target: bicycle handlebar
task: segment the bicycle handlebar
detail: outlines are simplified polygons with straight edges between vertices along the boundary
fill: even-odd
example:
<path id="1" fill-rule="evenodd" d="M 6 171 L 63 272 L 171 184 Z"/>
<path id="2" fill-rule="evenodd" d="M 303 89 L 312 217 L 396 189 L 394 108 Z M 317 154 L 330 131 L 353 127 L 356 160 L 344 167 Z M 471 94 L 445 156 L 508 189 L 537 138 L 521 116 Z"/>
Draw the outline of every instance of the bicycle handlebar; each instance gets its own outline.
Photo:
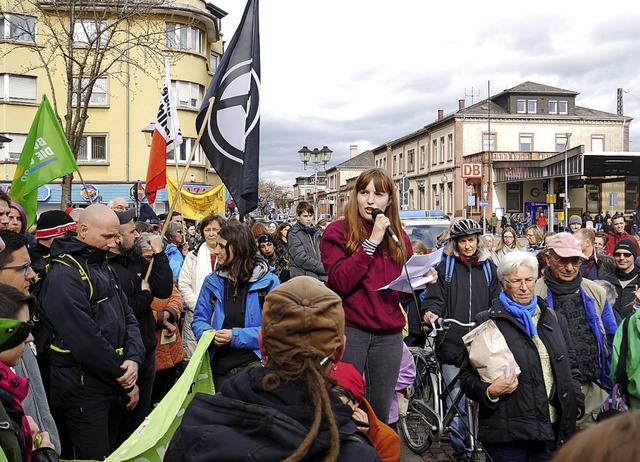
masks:
<path id="1" fill-rule="evenodd" d="M 434 324 L 423 324 L 423 330 L 427 335 L 431 336 L 435 336 L 438 331 L 443 331 L 449 329 L 451 324 L 455 324 L 461 327 L 474 327 L 476 322 L 464 323 L 459 321 L 453 318 L 438 318 Z"/>

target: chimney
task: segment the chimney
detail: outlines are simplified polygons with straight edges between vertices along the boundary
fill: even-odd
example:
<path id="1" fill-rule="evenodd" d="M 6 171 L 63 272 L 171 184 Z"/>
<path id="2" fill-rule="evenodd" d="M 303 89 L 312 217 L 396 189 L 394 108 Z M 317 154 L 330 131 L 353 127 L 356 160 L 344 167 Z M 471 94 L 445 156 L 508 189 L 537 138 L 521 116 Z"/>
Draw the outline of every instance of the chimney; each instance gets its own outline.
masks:
<path id="1" fill-rule="evenodd" d="M 350 145 L 350 158 L 353 158 L 359 154 L 358 151 L 358 146 L 356 145 Z"/>
<path id="2" fill-rule="evenodd" d="M 459 106 L 459 110 L 461 110 L 465 108 L 465 99 L 460 99 L 458 100 Z"/>
<path id="3" fill-rule="evenodd" d="M 438 120 L 442 119 L 444 114 L 444 110 L 443 109 L 439 109 L 437 112 L 438 116 L 437 115 L 437 120 Z"/>

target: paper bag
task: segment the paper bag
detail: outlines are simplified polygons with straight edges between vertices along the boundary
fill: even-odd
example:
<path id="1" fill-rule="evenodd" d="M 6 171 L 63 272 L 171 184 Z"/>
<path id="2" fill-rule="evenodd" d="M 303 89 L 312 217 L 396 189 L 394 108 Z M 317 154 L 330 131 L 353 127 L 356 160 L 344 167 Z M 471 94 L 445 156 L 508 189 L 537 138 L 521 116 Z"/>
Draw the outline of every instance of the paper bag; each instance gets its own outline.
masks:
<path id="1" fill-rule="evenodd" d="M 513 355 L 509 348 L 503 335 L 495 324 L 493 320 L 489 319 L 471 331 L 462 338 L 469 354 L 469 359 L 471 364 L 478 373 L 482 381 L 486 383 L 491 383 L 496 379 L 504 375 L 506 371 L 515 369 L 517 376 L 522 371 L 517 364 Z"/>

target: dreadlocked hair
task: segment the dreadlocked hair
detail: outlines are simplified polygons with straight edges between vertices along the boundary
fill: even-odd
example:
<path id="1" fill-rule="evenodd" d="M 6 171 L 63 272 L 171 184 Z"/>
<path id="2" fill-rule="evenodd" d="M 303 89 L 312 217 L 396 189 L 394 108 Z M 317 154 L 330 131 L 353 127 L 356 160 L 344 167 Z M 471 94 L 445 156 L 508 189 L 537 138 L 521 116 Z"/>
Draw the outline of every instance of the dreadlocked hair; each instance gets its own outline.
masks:
<path id="1" fill-rule="evenodd" d="M 272 370 L 266 374 L 262 381 L 262 385 L 265 391 L 272 391 L 279 387 L 283 381 L 290 381 L 301 380 L 306 383 L 314 409 L 314 419 L 307 435 L 296 451 L 286 458 L 283 462 L 297 462 L 302 460 L 307 454 L 310 447 L 315 440 L 324 414 L 328 422 L 330 431 L 330 446 L 324 462 L 335 462 L 339 455 L 340 443 L 337 423 L 331 405 L 327 386 L 336 386 L 336 381 L 329 375 L 324 366 L 320 364 L 322 357 L 315 351 L 302 351 L 297 353 L 291 358 L 277 365 L 271 362 Z"/>

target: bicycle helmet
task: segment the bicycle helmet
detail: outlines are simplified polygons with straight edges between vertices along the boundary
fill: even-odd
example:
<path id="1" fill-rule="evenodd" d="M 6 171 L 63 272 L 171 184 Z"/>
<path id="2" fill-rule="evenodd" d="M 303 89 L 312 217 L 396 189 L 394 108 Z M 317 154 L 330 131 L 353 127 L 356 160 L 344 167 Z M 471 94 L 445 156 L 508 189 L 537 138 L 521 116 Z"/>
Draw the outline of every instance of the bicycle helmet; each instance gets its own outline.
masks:
<path id="1" fill-rule="evenodd" d="M 450 233 L 451 238 L 457 239 L 463 236 L 472 235 L 477 234 L 478 235 L 482 234 L 482 227 L 475 221 L 471 219 L 463 219 L 452 225 Z"/>

